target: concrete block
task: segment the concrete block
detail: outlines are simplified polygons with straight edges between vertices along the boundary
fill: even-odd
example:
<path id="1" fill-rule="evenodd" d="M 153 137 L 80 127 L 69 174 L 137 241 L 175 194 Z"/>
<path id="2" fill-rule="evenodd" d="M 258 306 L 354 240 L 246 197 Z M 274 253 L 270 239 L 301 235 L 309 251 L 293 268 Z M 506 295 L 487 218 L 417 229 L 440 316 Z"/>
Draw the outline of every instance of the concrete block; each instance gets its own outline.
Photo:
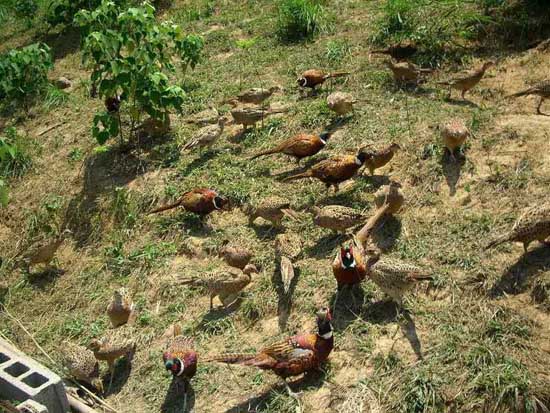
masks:
<path id="1" fill-rule="evenodd" d="M 65 413 L 69 411 L 69 405 L 64 385 L 60 377 L 29 357 L 19 351 L 4 340 L 0 339 L 0 396 L 9 400 L 25 401 L 31 399 L 43 405 L 51 413 Z"/>
<path id="2" fill-rule="evenodd" d="M 48 409 L 43 405 L 33 400 L 29 399 L 19 404 L 17 407 L 18 410 L 23 413 L 49 413 Z"/>

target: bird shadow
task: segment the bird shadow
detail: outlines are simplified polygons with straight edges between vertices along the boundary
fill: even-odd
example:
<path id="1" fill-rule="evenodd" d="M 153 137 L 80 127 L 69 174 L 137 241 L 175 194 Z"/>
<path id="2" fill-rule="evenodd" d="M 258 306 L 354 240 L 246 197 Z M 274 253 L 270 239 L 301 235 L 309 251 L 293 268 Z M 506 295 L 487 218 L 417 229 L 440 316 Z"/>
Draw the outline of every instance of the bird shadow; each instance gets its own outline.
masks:
<path id="1" fill-rule="evenodd" d="M 366 298 L 363 289 L 356 285 L 344 287 L 339 291 L 335 291 L 330 300 L 329 303 L 332 310 L 333 318 L 332 322 L 334 329 L 338 332 L 343 331 L 355 320 L 359 317 L 360 319 L 363 306 Z"/>
<path id="2" fill-rule="evenodd" d="M 255 223 L 251 225 L 251 226 L 256 235 L 256 237 L 262 240 L 274 240 L 276 237 L 278 235 L 285 232 L 285 228 L 283 227 L 279 228 L 269 224 L 265 224 L 259 225 Z M 258 221 L 261 218 L 257 218 Z"/>
<path id="3" fill-rule="evenodd" d="M 26 277 L 30 284 L 34 287 L 39 289 L 43 289 L 51 283 L 57 280 L 57 278 L 65 274 L 66 272 L 65 270 L 54 267 L 49 267 L 37 272 L 32 272 L 26 273 Z"/>
<path id="4" fill-rule="evenodd" d="M 55 60 L 61 59 L 75 52 L 79 49 L 80 45 L 81 34 L 78 28 L 72 26 L 68 26 L 60 32 L 54 33 L 47 32 L 41 33 L 34 37 L 34 41 L 35 41 L 47 44 L 51 49 Z"/>
<path id="5" fill-rule="evenodd" d="M 229 316 L 237 310 L 241 301 L 240 297 L 232 303 L 226 307 L 222 306 L 213 308 L 203 315 L 196 328 L 200 331 L 209 331 L 212 327 L 212 325 L 221 320 Z"/>
<path id="6" fill-rule="evenodd" d="M 371 239 L 376 246 L 383 251 L 389 251 L 395 246 L 402 232 L 402 221 L 393 215 L 384 216 L 381 223 L 374 228 L 371 234 Z"/>
<path id="7" fill-rule="evenodd" d="M 528 281 L 535 275 L 546 270 L 550 269 L 550 255 L 548 252 L 548 246 L 542 245 L 523 254 L 516 263 L 507 268 L 500 278 L 491 289 L 489 293 L 492 298 L 496 298 L 508 294 L 518 294 L 525 291 L 528 287 Z"/>
<path id="8" fill-rule="evenodd" d="M 111 387 L 109 390 L 108 388 L 110 377 L 110 375 L 102 380 L 106 390 L 105 397 L 119 393 L 123 388 L 127 382 L 130 376 L 132 369 L 132 356 L 117 360 L 114 368 L 113 375 L 113 382 Z"/>
<path id="9" fill-rule="evenodd" d="M 288 292 L 285 292 L 282 280 L 281 263 L 280 258 L 272 275 L 272 283 L 275 287 L 278 299 L 278 324 L 280 332 L 285 331 L 292 308 L 292 298 L 300 276 L 300 269 L 293 264 L 294 276 L 289 286 Z"/>
<path id="10" fill-rule="evenodd" d="M 160 410 L 163 413 L 189 413 L 194 411 L 195 399 L 196 401 L 195 392 L 191 384 L 188 380 L 184 380 L 180 378 L 172 378 Z M 184 397 L 187 392 L 187 398 Z"/>
<path id="11" fill-rule="evenodd" d="M 351 116 L 346 116 L 344 117 L 340 116 L 336 117 L 329 122 L 325 127 L 325 130 L 330 133 L 333 133 L 347 125 L 353 118 L 353 116 L 349 115 Z"/>
<path id="12" fill-rule="evenodd" d="M 371 175 L 362 173 L 360 176 L 361 179 L 366 181 L 371 185 L 372 189 L 373 193 L 374 192 L 381 187 L 385 185 L 389 185 L 391 181 L 390 177 L 386 175 Z"/>
<path id="13" fill-rule="evenodd" d="M 188 164 L 186 166 L 181 173 L 183 176 L 187 176 L 193 171 L 199 168 L 208 162 L 216 157 L 219 153 L 219 151 L 209 150 L 201 153 L 199 157 L 196 158 Z"/>
<path id="14" fill-rule="evenodd" d="M 376 324 L 382 324 L 382 325 L 397 321 L 399 313 L 397 304 L 391 300 L 379 300 L 381 301 L 370 302 L 363 310 L 363 316 L 364 320 Z"/>
<path id="15" fill-rule="evenodd" d="M 416 326 L 414 320 L 408 311 L 402 312 L 404 323 L 399 323 L 400 328 L 403 334 L 410 344 L 412 349 L 419 360 L 423 359 L 422 349 L 422 345 L 417 333 Z"/>
<path id="16" fill-rule="evenodd" d="M 469 100 L 453 99 L 455 98 L 449 97 L 442 99 L 447 103 L 457 106 L 465 106 L 467 107 L 479 109 L 481 107 L 475 103 Z"/>
<path id="17" fill-rule="evenodd" d="M 326 157 L 320 157 L 310 158 L 303 162 L 299 165 L 292 169 L 280 172 L 270 174 L 269 176 L 282 180 L 286 178 L 295 174 L 302 173 L 308 170 L 312 166 L 317 163 L 327 158 Z"/>
<path id="18" fill-rule="evenodd" d="M 283 383 L 279 383 L 268 388 L 257 395 L 254 396 L 247 399 L 225 411 L 225 413 L 246 413 L 263 411 L 266 408 L 274 401 L 279 398 L 281 394 L 286 394 L 286 389 Z M 289 385 L 294 392 L 299 392 L 307 390 L 312 390 L 321 388 L 326 379 L 327 373 L 323 370 L 316 370 L 304 374 L 302 378 L 289 383 Z"/>
<path id="19" fill-rule="evenodd" d="M 314 258 L 323 259 L 332 254 L 335 248 L 339 245 L 345 242 L 347 238 L 346 235 L 342 234 L 328 233 L 317 240 L 314 245 L 306 247 L 305 250 L 307 256 Z"/>
<path id="20" fill-rule="evenodd" d="M 458 182 L 461 174 L 461 170 L 464 165 L 466 160 L 464 155 L 460 151 L 454 160 L 449 151 L 450 150 L 445 150 L 441 158 L 440 163 L 443 170 L 447 184 L 449 188 L 449 193 L 451 197 L 455 195 Z"/>

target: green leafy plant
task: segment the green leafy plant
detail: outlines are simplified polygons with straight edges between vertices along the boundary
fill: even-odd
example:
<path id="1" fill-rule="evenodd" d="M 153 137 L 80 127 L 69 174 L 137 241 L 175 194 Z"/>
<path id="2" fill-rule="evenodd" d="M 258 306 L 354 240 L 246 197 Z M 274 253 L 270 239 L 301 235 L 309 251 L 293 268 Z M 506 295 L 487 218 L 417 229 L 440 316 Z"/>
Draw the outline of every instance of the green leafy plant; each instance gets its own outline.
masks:
<path id="1" fill-rule="evenodd" d="M 325 13 L 323 8 L 319 0 L 280 0 L 278 9 L 277 32 L 278 36 L 285 41 L 294 41 L 311 38 L 322 30 L 322 23 Z"/>
<path id="2" fill-rule="evenodd" d="M 50 49 L 47 45 L 40 43 L 35 43 L 21 49 L 13 50 L 0 57 L 0 98 L 3 102 L 4 109 L 9 105 L 14 106 L 22 104 L 27 111 L 32 103 L 47 89 L 48 83 L 47 75 L 48 71 L 52 69 L 53 65 Z"/>
<path id="3" fill-rule="evenodd" d="M 83 41 L 83 59 L 85 64 L 92 68 L 91 82 L 97 87 L 99 96 L 112 101 L 117 99 L 116 105 L 106 104 L 108 110 L 95 114 L 92 131 L 99 144 L 104 144 L 108 139 L 118 135 L 124 141 L 121 125 L 121 112 L 130 118 L 130 137 L 135 137 L 136 128 L 140 123 L 144 114 L 163 125 L 168 125 L 170 110 L 180 110 L 184 102 L 185 93 L 181 87 L 170 83 L 168 75 L 175 72 L 174 58 L 178 58 L 184 70 L 188 67 L 194 68 L 199 60 L 204 41 L 198 36 L 184 34 L 181 27 L 170 22 L 157 23 L 154 16 L 154 7 L 147 3 L 140 7 L 133 7 L 123 11 L 114 2 L 105 0 L 93 11 L 80 11 L 75 17 L 75 21 L 87 35 Z"/>
<path id="4" fill-rule="evenodd" d="M 63 25 L 72 25 L 74 17 L 80 10 L 92 10 L 96 8 L 101 4 L 101 0 L 53 0 L 50 4 L 47 12 L 46 19 L 47 23 L 52 26 Z"/>
<path id="5" fill-rule="evenodd" d="M 27 21 L 27 26 L 30 27 L 35 16 L 38 10 L 38 5 L 36 0 L 18 0 L 14 5 L 14 10 L 16 16 L 23 19 Z"/>
<path id="6" fill-rule="evenodd" d="M 31 166 L 32 162 L 24 141 L 22 137 L 18 134 L 15 128 L 11 127 L 5 131 L 5 135 L 0 137 L 0 177 L 17 177 L 23 175 Z"/>
<path id="7" fill-rule="evenodd" d="M 9 194 L 7 186 L 5 182 L 1 179 L 0 180 L 0 206 L 5 207 L 7 206 L 9 199 Z"/>

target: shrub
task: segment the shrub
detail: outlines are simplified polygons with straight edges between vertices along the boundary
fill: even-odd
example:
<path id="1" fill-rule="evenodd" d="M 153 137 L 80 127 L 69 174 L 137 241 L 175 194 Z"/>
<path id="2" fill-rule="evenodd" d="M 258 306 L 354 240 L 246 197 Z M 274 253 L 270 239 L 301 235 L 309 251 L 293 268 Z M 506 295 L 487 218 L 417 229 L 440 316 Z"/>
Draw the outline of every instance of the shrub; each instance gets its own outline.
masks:
<path id="1" fill-rule="evenodd" d="M 4 136 L 0 136 L 0 177 L 17 177 L 22 175 L 31 167 L 31 158 L 28 152 L 27 146 L 24 138 L 20 136 L 15 128 L 11 127 L 6 129 Z"/>
<path id="2" fill-rule="evenodd" d="M 53 0 L 50 4 L 46 17 L 46 22 L 52 26 L 63 25 L 72 25 L 74 17 L 80 10 L 92 10 L 96 8 L 101 4 L 101 0 Z"/>
<path id="3" fill-rule="evenodd" d="M 91 81 L 97 88 L 100 97 L 105 98 L 107 110 L 96 114 L 92 130 L 94 136 L 100 144 L 117 135 L 123 140 L 121 125 L 121 111 L 125 111 L 130 119 L 130 134 L 134 135 L 144 113 L 163 125 L 167 125 L 170 110 L 181 110 L 185 94 L 182 88 L 170 83 L 168 74 L 176 71 L 172 58 L 177 57 L 184 68 L 194 68 L 198 62 L 203 45 L 202 38 L 194 35 L 185 35 L 180 27 L 170 22 L 157 23 L 154 16 L 155 8 L 146 2 L 142 7 L 132 8 L 122 12 L 114 2 L 105 0 L 95 11 L 80 11 L 75 17 L 75 21 L 87 35 L 83 42 L 83 59 L 85 64 L 92 68 Z"/>
<path id="4" fill-rule="evenodd" d="M 322 21 L 324 14 L 324 9 L 318 0 L 280 0 L 278 10 L 277 34 L 282 40 L 289 41 L 293 41 L 310 38 L 321 31 Z"/>
<path id="5" fill-rule="evenodd" d="M 48 83 L 47 75 L 53 64 L 50 49 L 47 45 L 40 43 L 36 43 L 18 50 L 13 50 L 0 57 L 0 99 L 4 100 L 4 106 L 22 104 L 28 112 L 29 105 L 46 90 Z"/>
<path id="6" fill-rule="evenodd" d="M 38 10 L 38 5 L 36 0 L 18 0 L 14 6 L 14 10 L 17 17 L 21 18 L 26 19 L 29 27 L 31 23 Z"/>

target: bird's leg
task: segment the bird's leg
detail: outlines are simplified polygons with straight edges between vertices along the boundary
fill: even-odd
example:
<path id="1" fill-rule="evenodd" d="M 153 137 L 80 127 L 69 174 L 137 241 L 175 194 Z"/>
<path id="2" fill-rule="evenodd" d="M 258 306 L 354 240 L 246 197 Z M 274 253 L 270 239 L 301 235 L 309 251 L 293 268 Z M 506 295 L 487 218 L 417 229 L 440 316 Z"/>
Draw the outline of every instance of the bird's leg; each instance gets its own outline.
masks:
<path id="1" fill-rule="evenodd" d="M 213 310 L 213 300 L 215 295 L 214 294 L 210 294 L 210 311 Z"/>
<path id="2" fill-rule="evenodd" d="M 541 107 L 544 101 L 544 97 L 541 97 L 539 101 L 539 103 L 537 107 L 537 114 L 542 115 L 546 115 L 541 111 Z"/>
<path id="3" fill-rule="evenodd" d="M 107 393 L 110 393 L 113 381 L 115 369 L 114 361 L 109 360 L 108 362 L 108 366 L 110 373 L 110 380 L 109 385 L 107 391 Z"/>
<path id="4" fill-rule="evenodd" d="M 337 194 L 335 193 L 339 192 L 339 184 L 334 184 L 334 189 L 335 189 L 334 193 Z"/>
<path id="5" fill-rule="evenodd" d="M 468 90 L 462 90 L 461 94 L 462 100 L 467 100 L 465 99 L 465 95 L 467 91 Z"/>
<path id="6" fill-rule="evenodd" d="M 339 296 L 341 289 L 341 285 L 337 286 L 337 290 L 335 296 L 333 304 L 333 311 L 335 317 L 337 309 L 337 304 Z"/>
<path id="7" fill-rule="evenodd" d="M 301 401 L 300 399 L 301 393 L 297 393 L 293 391 L 292 390 L 289 385 L 287 381 L 284 378 L 282 379 L 286 388 L 288 395 L 296 400 L 298 402 L 301 412 Z"/>

